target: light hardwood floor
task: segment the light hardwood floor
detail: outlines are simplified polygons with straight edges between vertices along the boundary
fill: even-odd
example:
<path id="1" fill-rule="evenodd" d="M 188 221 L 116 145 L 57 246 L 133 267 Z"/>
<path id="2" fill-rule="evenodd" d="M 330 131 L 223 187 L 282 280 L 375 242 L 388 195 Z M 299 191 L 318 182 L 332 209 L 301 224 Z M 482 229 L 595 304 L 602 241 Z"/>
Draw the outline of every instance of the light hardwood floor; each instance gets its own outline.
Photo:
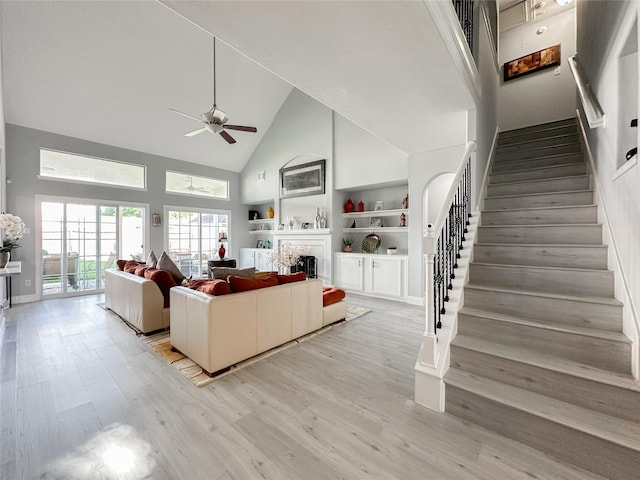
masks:
<path id="1" fill-rule="evenodd" d="M 98 307 L 100 295 L 20 305 L 4 312 L 7 322 L 0 367 L 1 393 L 0 479 L 262 479 L 588 479 L 601 478 L 562 463 L 539 452 L 447 414 L 437 414 L 413 403 L 413 368 L 424 327 L 423 308 L 351 295 L 350 304 L 372 307 L 373 312 L 231 374 L 203 388 L 197 388 L 143 344 L 121 320 Z"/>

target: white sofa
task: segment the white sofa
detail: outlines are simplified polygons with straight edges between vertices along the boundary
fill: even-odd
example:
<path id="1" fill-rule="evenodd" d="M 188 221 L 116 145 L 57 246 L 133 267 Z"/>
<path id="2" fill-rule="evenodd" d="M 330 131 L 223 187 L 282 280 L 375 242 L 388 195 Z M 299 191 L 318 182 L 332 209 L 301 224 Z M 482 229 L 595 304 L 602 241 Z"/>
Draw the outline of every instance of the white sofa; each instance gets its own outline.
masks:
<path id="1" fill-rule="evenodd" d="M 170 327 L 170 308 L 164 308 L 164 299 L 160 289 L 154 281 L 126 272 L 114 269 L 110 269 L 105 272 L 105 306 L 114 312 L 130 324 L 145 334 Z"/>
<path id="2" fill-rule="evenodd" d="M 210 375 L 225 369 L 241 361 L 314 331 L 346 317 L 347 307 L 345 300 L 323 308 L 321 280 L 315 279 L 220 296 L 214 296 L 184 287 L 174 287 L 170 290 L 171 318 L 171 345 L 197 363 Z"/>

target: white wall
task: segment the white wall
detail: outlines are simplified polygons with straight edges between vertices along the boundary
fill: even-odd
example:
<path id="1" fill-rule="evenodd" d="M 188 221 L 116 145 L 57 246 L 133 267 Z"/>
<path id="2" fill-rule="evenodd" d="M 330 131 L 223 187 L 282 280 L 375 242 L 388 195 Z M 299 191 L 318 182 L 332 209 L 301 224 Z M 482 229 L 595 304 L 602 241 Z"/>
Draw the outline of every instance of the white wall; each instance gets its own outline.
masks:
<path id="1" fill-rule="evenodd" d="M 337 190 L 347 190 L 370 185 L 382 185 L 391 183 L 406 182 L 408 175 L 408 158 L 407 154 L 366 131 L 340 115 L 335 114 L 335 145 L 334 149 L 336 170 L 335 185 Z"/>
<path id="2" fill-rule="evenodd" d="M 561 44 L 561 57 L 560 74 L 555 76 L 555 67 L 531 74 L 506 82 L 501 82 L 498 95 L 498 122 L 502 131 L 568 118 L 575 116 L 575 84 L 566 60 L 576 53 L 575 28 L 576 30 L 575 9 L 570 9 L 545 21 L 526 25 L 507 31 L 500 35 L 499 65 L 550 46 Z M 544 34 L 537 36 L 536 31 L 542 24 L 548 28 Z"/>
<path id="3" fill-rule="evenodd" d="M 289 162 L 292 165 L 325 158 L 328 164 L 332 164 L 332 113 L 330 109 L 295 88 L 289 96 L 274 119 L 271 126 L 247 163 L 241 173 L 241 193 L 242 203 L 249 205 L 273 201 L 277 194 L 279 169 Z M 266 177 L 264 181 L 258 181 L 258 174 L 264 170 Z"/>
<path id="4" fill-rule="evenodd" d="M 634 23 L 638 18 L 638 3 L 634 1 L 612 2 L 579 2 L 577 6 L 578 33 L 577 37 L 578 57 L 585 70 L 586 75 L 606 115 L 607 127 L 587 131 L 587 139 L 595 164 L 595 174 L 601 197 L 608 216 L 611 237 L 606 242 L 609 246 L 610 269 L 616 267 L 615 257 L 616 251 L 622 267 L 616 274 L 616 296 L 625 302 L 624 327 L 625 333 L 632 338 L 637 338 L 638 320 L 637 312 L 640 305 L 640 188 L 640 168 L 637 164 L 623 173 L 617 169 L 619 152 L 617 146 L 619 129 L 629 128 L 627 123 L 618 120 L 620 98 L 625 96 L 618 78 L 618 59 Z M 638 91 L 632 97 L 638 98 Z M 636 358 L 636 373 L 638 367 Z"/>

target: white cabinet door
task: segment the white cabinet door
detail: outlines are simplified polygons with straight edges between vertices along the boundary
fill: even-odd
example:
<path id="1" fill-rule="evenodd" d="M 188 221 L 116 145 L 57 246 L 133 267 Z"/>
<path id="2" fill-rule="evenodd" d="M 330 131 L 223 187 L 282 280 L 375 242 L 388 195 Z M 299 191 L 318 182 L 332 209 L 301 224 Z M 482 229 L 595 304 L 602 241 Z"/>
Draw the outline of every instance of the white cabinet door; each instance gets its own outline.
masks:
<path id="1" fill-rule="evenodd" d="M 249 248 L 241 248 L 240 251 L 238 268 L 242 268 L 240 269 L 255 267 L 255 249 Z"/>
<path id="2" fill-rule="evenodd" d="M 338 286 L 345 289 L 362 291 L 364 288 L 364 267 L 365 261 L 364 257 L 349 254 L 351 255 L 339 255 L 337 259 L 338 261 Z"/>
<path id="3" fill-rule="evenodd" d="M 371 275 L 370 280 L 371 292 L 384 295 L 399 297 L 404 296 L 403 273 L 403 269 L 404 263 L 403 259 L 381 258 L 371 258 Z"/>
<path id="4" fill-rule="evenodd" d="M 263 250 L 257 249 L 255 252 L 255 268 L 260 271 L 270 271 L 274 270 L 272 262 L 270 257 L 271 257 L 272 250 L 268 249 Z"/>

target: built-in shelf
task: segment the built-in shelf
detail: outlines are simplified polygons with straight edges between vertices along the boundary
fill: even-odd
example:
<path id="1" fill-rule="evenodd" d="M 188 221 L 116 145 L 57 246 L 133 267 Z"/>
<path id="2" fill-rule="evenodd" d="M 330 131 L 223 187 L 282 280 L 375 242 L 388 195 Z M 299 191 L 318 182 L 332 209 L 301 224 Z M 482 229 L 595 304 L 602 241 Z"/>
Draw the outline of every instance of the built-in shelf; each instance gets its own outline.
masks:
<path id="1" fill-rule="evenodd" d="M 329 228 L 322 229 L 287 229 L 272 231 L 270 232 L 276 235 L 280 235 L 284 236 L 291 235 L 326 235 L 331 233 L 333 229 Z"/>
<path id="2" fill-rule="evenodd" d="M 343 228 L 343 232 L 346 233 L 373 232 L 380 232 L 384 231 L 390 233 L 394 232 L 394 233 L 398 232 L 407 233 L 408 231 L 408 227 L 366 227 L 362 228 L 358 227 L 356 228 Z"/>
<path id="3" fill-rule="evenodd" d="M 270 224 L 274 223 L 275 220 L 273 219 L 259 219 L 255 220 L 249 220 L 248 223 L 251 224 Z"/>
<path id="4" fill-rule="evenodd" d="M 248 232 L 249 234 L 260 235 L 272 235 L 274 232 L 274 230 L 270 229 L 266 230 L 251 230 Z"/>
<path id="5" fill-rule="evenodd" d="M 360 218 L 375 217 L 398 216 L 402 214 L 409 214 L 409 209 L 393 209 L 391 210 L 384 210 L 372 211 L 356 212 L 344 213 L 341 215 L 345 218 Z"/>

